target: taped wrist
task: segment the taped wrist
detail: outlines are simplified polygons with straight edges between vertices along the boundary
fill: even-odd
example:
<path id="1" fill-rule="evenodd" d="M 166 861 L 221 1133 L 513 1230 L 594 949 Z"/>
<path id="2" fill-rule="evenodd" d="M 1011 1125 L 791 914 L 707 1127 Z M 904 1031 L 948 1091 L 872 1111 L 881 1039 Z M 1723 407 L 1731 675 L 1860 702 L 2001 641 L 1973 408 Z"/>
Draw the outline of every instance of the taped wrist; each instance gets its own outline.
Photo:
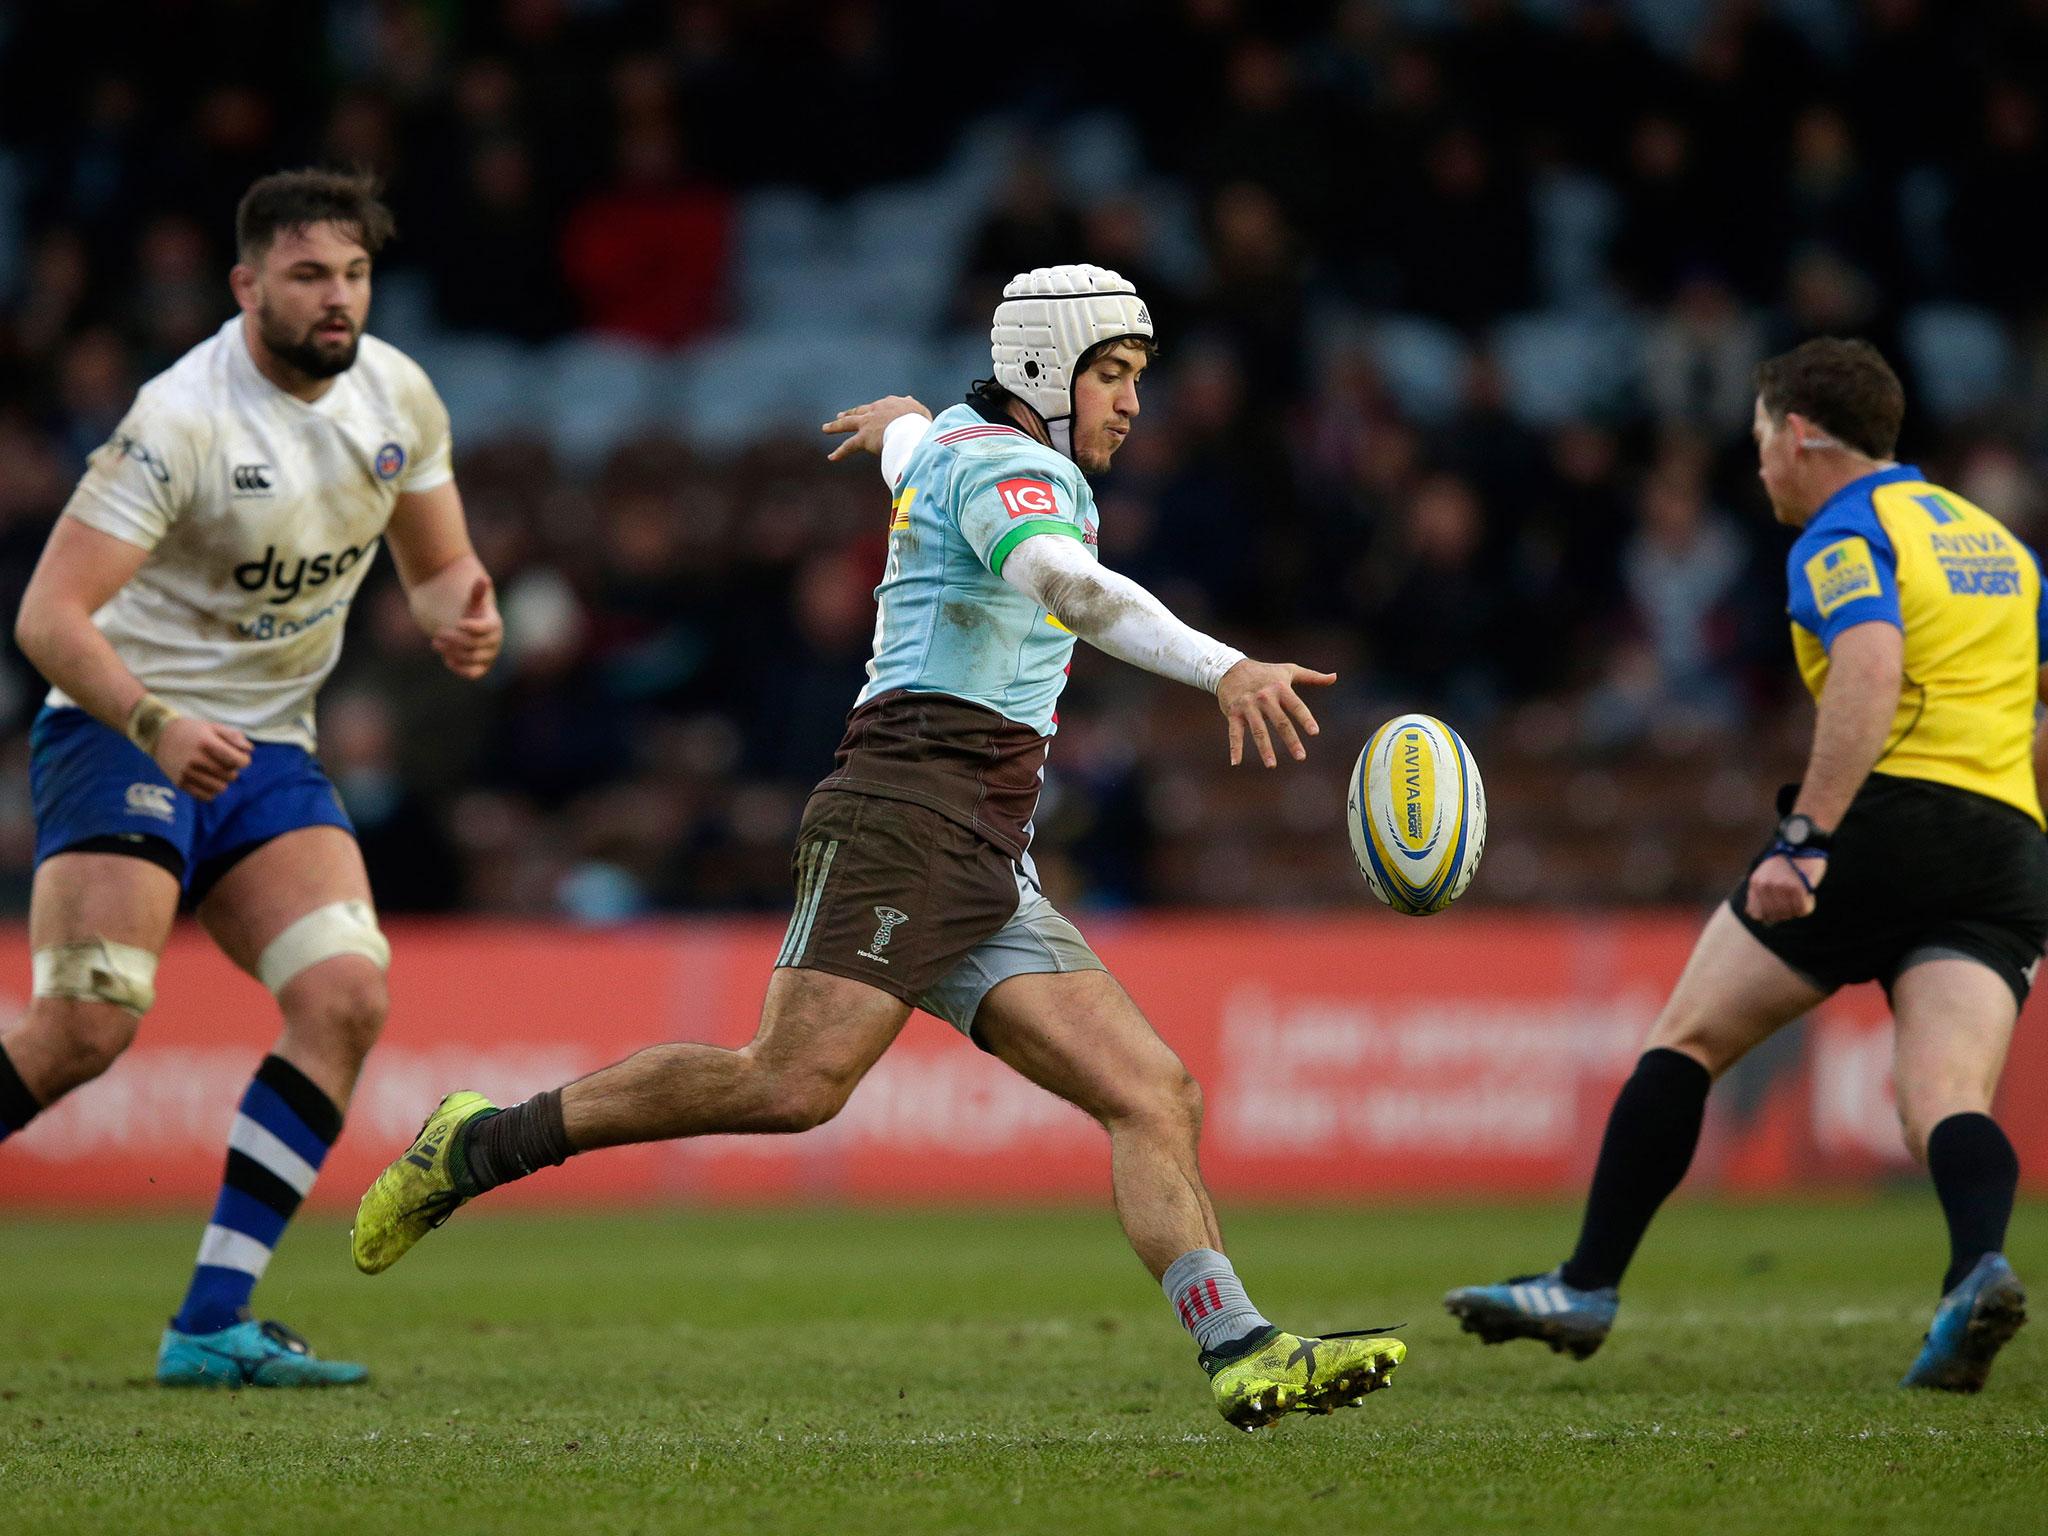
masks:
<path id="1" fill-rule="evenodd" d="M 152 693 L 145 692 L 132 708 L 125 723 L 124 730 L 129 740 L 145 753 L 153 757 L 164 731 L 171 722 L 181 717 L 180 713 Z"/>

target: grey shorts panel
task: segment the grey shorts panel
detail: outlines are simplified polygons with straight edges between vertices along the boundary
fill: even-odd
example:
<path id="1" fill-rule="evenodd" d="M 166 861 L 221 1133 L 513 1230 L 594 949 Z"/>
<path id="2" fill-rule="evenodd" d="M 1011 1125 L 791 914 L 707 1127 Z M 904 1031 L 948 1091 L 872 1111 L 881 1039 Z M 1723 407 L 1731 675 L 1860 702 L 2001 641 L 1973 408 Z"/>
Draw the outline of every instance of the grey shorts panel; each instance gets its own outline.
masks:
<path id="1" fill-rule="evenodd" d="M 920 1008 L 949 1023 L 973 1041 L 973 1025 L 985 996 L 1000 982 L 1016 976 L 1106 969 L 1076 927 L 1057 910 L 1022 869 L 1018 871 L 1019 901 L 1016 913 L 1002 929 L 979 945 L 917 1002 Z"/>
<path id="2" fill-rule="evenodd" d="M 1919 946 L 1906 953 L 1890 976 L 1882 978 L 1888 997 L 1899 980 L 1908 970 L 1927 962 L 1952 959 L 1972 962 L 1992 971 L 2013 990 L 2018 1010 L 2024 1009 L 2041 963 L 2041 957 L 2037 955 L 2026 965 L 2018 966 L 2010 956 L 1981 945 L 1970 947 L 1935 942 Z"/>

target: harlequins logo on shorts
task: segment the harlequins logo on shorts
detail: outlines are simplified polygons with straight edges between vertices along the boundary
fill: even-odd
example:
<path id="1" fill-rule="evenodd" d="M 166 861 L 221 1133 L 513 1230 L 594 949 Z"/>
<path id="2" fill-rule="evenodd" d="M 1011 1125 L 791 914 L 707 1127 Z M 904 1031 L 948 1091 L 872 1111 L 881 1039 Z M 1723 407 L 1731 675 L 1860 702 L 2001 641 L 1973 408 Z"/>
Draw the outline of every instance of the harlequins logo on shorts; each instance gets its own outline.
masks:
<path id="1" fill-rule="evenodd" d="M 889 946 L 896 927 L 910 920 L 909 915 L 890 907 L 878 906 L 873 909 L 880 925 L 871 939 L 869 948 L 857 952 L 858 956 L 886 966 L 890 962 L 877 952 Z"/>
<path id="2" fill-rule="evenodd" d="M 166 822 L 175 821 L 174 792 L 171 786 L 145 782 L 130 784 L 125 795 L 125 805 L 130 814 L 146 816 Z"/>

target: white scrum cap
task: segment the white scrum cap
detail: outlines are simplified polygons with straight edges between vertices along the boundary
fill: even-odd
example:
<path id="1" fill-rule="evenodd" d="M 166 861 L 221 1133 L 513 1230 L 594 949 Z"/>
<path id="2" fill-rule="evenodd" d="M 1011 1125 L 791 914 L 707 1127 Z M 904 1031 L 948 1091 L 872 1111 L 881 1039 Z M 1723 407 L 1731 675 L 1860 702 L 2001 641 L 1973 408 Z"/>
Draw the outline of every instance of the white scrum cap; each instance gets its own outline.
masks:
<path id="1" fill-rule="evenodd" d="M 1070 426 L 1073 373 L 1083 355 L 1095 345 L 1124 336 L 1153 337 L 1150 313 L 1131 283 L 1115 272 L 1087 263 L 1036 269 L 1013 278 L 1006 287 L 1004 300 L 996 309 L 991 335 L 995 382 L 1036 410 L 1046 422 L 1056 448 L 1071 454 Z"/>

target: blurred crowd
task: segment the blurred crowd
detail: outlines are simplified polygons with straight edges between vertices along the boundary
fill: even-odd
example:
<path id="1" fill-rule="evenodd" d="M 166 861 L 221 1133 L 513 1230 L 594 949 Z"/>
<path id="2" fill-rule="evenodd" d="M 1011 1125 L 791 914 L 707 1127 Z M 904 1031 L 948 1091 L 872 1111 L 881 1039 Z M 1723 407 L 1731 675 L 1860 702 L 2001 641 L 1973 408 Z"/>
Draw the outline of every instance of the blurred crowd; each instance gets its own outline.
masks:
<path id="1" fill-rule="evenodd" d="M 1041 819 L 1041 857 L 1056 895 L 1083 905 L 1320 904 L 1359 898 L 1340 826 L 1345 768 L 1369 728 L 1399 708 L 1443 713 L 1472 739 L 1494 800 L 1494 838 L 1475 901 L 1697 901 L 1732 883 L 1806 737 L 1783 619 L 1783 549 L 1752 473 L 1749 372 L 1764 355 L 1819 331 L 1868 335 L 1900 363 L 1912 401 L 1903 453 L 2041 544 L 2048 363 L 2040 264 L 2048 171 L 2048 2 L 1620 0 L 1102 0 L 1083 29 L 941 3 L 585 0 L 71 3 L 0 18 L 0 606 L 11 612 L 52 518 L 137 387 L 227 316 L 233 204 L 255 175 L 302 162 L 365 164 L 384 177 L 401 228 L 378 281 L 420 296 L 434 332 L 546 344 L 590 333 L 655 350 L 697 346 L 745 326 L 750 199 L 795 187 L 821 206 L 938 176 L 962 139 L 997 114 L 1014 152 L 929 287 L 931 337 L 974 332 L 1013 272 L 1082 258 L 1118 268 L 1151 300 L 1164 348 L 1138 430 L 1100 487 L 1102 558 L 1253 653 L 1338 670 L 1310 766 L 1228 771 L 1211 703 L 1093 656 L 1079 657 Z M 457 408 L 460 484 L 508 618 L 508 655 L 481 688 L 440 672 L 386 570 L 366 588 L 322 712 L 323 754 L 360 829 L 386 909 L 551 913 L 604 922 L 664 909 L 771 910 L 787 902 L 787 850 L 805 792 L 826 770 L 868 650 L 887 508 L 873 469 L 825 465 L 819 441 L 780 429 L 719 452 L 659 421 L 581 461 L 531 433 L 466 434 Z M 29 875 L 25 732 L 41 687 L 11 652 L 0 672 L 0 902 L 21 909 Z M 1091 176 L 1051 148 L 1076 123 L 1109 123 L 1118 170 Z M 1627 365 L 1524 340 L 1626 333 Z"/>

